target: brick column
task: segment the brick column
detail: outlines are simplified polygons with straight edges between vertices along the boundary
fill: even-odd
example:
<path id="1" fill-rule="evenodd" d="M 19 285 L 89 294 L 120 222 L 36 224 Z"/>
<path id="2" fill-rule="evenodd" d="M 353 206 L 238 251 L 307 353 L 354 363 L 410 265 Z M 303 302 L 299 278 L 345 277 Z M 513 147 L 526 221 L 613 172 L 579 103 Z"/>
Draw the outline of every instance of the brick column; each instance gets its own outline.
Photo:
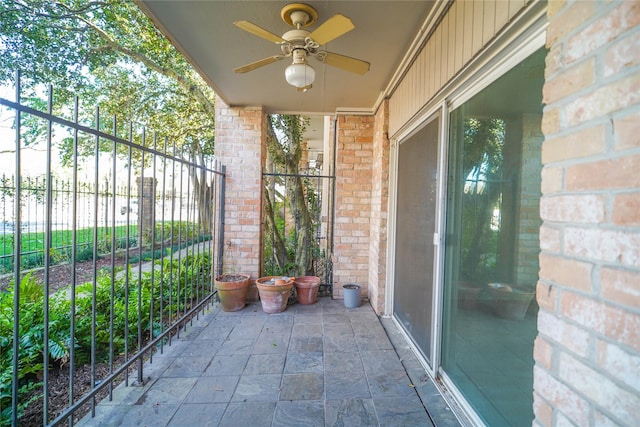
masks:
<path id="1" fill-rule="evenodd" d="M 369 298 L 372 306 L 379 315 L 384 314 L 386 281 L 388 200 L 389 188 L 389 141 L 388 137 L 389 121 L 388 101 L 385 100 L 376 113 L 374 127 L 372 177 L 370 235 L 369 257 L 370 261 L 369 270 Z"/>
<path id="2" fill-rule="evenodd" d="M 543 137 L 540 128 L 541 118 L 539 114 L 524 114 L 521 121 L 522 131 L 522 151 L 521 158 L 522 172 L 519 184 L 518 192 L 519 215 L 517 227 L 517 243 L 515 257 L 515 283 L 526 285 L 527 289 L 537 282 L 539 268 L 537 259 L 540 251 L 539 233 L 540 225 L 540 192 L 541 180 L 540 176 L 541 152 Z"/>
<path id="3" fill-rule="evenodd" d="M 333 295 L 337 298 L 343 298 L 342 286 L 349 283 L 357 283 L 363 286 L 362 294 L 365 298 L 368 294 L 371 200 L 372 178 L 374 116 L 338 116 L 337 134 L 335 207 L 334 244 L 334 280 Z"/>
<path id="4" fill-rule="evenodd" d="M 266 145 L 266 116 L 261 107 L 227 107 L 219 97 L 216 101 L 216 133 L 215 150 L 216 156 L 226 168 L 225 212 L 223 273 L 244 273 L 251 274 L 254 280 L 260 272 L 260 265 L 262 245 L 261 235 L 262 209 L 262 171 L 265 160 L 264 152 Z"/>
<path id="5" fill-rule="evenodd" d="M 155 200 L 157 180 L 152 177 L 137 177 L 136 180 L 138 192 L 138 235 L 139 245 L 143 246 L 150 245 L 152 241 L 152 236 L 155 220 Z"/>
<path id="6" fill-rule="evenodd" d="M 638 46 L 640 17 L 640 4 L 636 1 L 606 2 L 550 1 L 548 11 L 547 45 L 549 49 L 545 70 L 543 130 L 545 137 L 542 149 L 542 184 L 540 245 L 542 249 L 537 297 L 540 307 L 534 353 L 534 426 L 553 426 L 640 425 L 640 251 L 640 82 Z"/>

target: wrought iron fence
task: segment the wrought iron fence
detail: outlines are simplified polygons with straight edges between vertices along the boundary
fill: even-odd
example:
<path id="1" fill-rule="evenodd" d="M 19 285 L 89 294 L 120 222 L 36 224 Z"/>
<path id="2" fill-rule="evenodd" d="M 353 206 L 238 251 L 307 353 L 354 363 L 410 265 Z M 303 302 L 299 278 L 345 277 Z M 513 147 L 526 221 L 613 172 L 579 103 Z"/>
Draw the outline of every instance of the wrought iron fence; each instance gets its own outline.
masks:
<path id="1" fill-rule="evenodd" d="M 291 173 L 281 171 L 274 167 L 272 171 L 263 173 L 263 179 L 265 184 L 264 201 L 268 218 L 265 222 L 263 231 L 264 239 L 263 262 L 265 275 L 314 275 L 321 279 L 321 294 L 330 295 L 333 282 L 333 267 L 331 255 L 333 251 L 334 175 L 324 175 L 319 167 L 301 169 Z M 306 239 L 301 236 L 302 227 L 308 230 L 311 239 Z M 300 260 L 308 259 L 305 271 L 300 271 Z M 308 251 L 308 255 L 302 255 L 303 251 Z M 279 247 L 281 254 L 276 254 Z"/>
<path id="2" fill-rule="evenodd" d="M 176 332 L 212 300 L 214 273 L 222 271 L 224 167 L 212 160 L 184 158 L 180 148 L 146 134 L 143 128 L 138 134 L 130 123 L 127 137 L 118 137 L 116 118 L 112 118 L 113 133 L 105 132 L 98 108 L 88 126 L 80 121 L 78 99 L 69 111 L 73 119 L 52 115 L 53 89 L 48 87 L 48 111 L 40 111 L 21 102 L 20 76 L 16 76 L 15 101 L 0 97 L 0 143 L 4 144 L 0 160 L 5 172 L 0 183 L 1 261 L 11 272 L 0 279 L 0 425 L 39 424 L 48 425 L 73 424 L 75 419 L 94 410 L 97 399 L 112 393 L 114 385 L 123 380 L 129 386 L 131 376 L 137 383 L 144 383 L 143 360 L 168 343 Z M 41 258 L 41 268 L 25 273 L 30 257 Z M 88 387 L 82 390 L 83 372 L 87 372 Z M 29 175 L 29 167 L 35 165 L 37 176 Z"/>
<path id="3" fill-rule="evenodd" d="M 122 246 L 126 228 L 126 210 L 131 209 L 127 195 L 127 188 L 123 185 L 116 185 L 116 191 L 112 193 L 113 185 L 107 179 L 97 187 L 91 182 L 78 182 L 75 194 L 72 190 L 73 184 L 70 179 L 63 179 L 51 176 L 51 229 L 52 233 L 50 262 L 54 263 L 67 262 L 71 253 L 70 232 L 73 227 L 72 209 L 74 193 L 77 200 L 77 217 L 75 222 L 80 238 L 76 246 L 79 252 L 91 255 L 91 239 L 93 224 L 94 195 L 98 193 L 100 214 L 98 218 L 99 238 L 108 240 L 112 222 L 110 204 L 115 203 L 116 207 L 115 220 L 117 245 Z M 44 267 L 44 250 L 41 237 L 44 237 L 46 221 L 46 192 L 47 178 L 43 176 L 20 176 L 22 214 L 21 229 L 23 236 L 31 236 L 36 238 L 22 239 L 21 258 L 22 269 Z M 15 230 L 15 193 L 17 186 L 15 175 L 1 174 L 0 179 L 0 274 L 13 272 L 13 238 Z M 99 246 L 99 251 L 109 253 L 108 248 Z M 132 226 L 138 222 L 135 215 L 130 221 Z M 137 200 L 133 200 L 133 206 L 137 209 Z"/>

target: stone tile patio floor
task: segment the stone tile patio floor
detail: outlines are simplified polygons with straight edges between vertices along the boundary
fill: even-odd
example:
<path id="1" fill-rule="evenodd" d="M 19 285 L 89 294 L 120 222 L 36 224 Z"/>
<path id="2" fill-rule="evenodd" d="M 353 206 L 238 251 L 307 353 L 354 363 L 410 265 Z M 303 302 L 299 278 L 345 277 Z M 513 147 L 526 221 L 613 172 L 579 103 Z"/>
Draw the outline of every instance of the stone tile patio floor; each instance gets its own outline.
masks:
<path id="1" fill-rule="evenodd" d="M 112 400 L 105 399 L 97 405 L 95 418 L 85 417 L 78 425 L 91 426 L 340 426 L 460 426 L 459 422 L 390 319 L 380 319 L 366 302 L 357 309 L 346 309 L 342 301 L 324 297 L 313 305 L 291 305 L 281 314 L 265 314 L 258 301 L 233 314 L 221 311 L 218 304 L 213 304 L 166 347 L 145 365 L 144 376 L 148 379 L 144 386 L 119 386 L 114 391 Z"/>

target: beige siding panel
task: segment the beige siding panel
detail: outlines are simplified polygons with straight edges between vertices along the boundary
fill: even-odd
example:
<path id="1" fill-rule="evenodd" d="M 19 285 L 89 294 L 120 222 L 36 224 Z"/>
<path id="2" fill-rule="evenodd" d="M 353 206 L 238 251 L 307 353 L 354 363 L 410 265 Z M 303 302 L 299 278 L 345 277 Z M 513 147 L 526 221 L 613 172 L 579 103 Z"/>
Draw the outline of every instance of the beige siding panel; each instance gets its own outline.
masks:
<path id="1" fill-rule="evenodd" d="M 429 99 L 435 92 L 435 86 L 436 88 L 435 77 L 436 60 L 435 51 L 435 46 L 433 43 L 429 43 L 427 46 L 429 62 L 428 71 L 429 75 L 428 78 L 429 84 L 428 83 L 429 90 L 428 88 Z"/>
<path id="2" fill-rule="evenodd" d="M 441 79 L 443 64 L 442 48 L 441 35 L 442 29 L 440 26 L 435 32 L 433 36 L 434 43 L 435 47 L 436 63 L 437 65 L 435 69 L 435 90 L 442 86 Z"/>
<path id="3" fill-rule="evenodd" d="M 428 75 L 427 52 L 424 48 L 420 54 L 418 59 L 420 66 L 420 70 L 419 75 L 421 84 L 420 87 L 420 99 L 423 100 L 428 99 Z"/>
<path id="4" fill-rule="evenodd" d="M 411 109 L 410 113 L 417 110 L 417 93 L 418 71 L 418 67 L 414 66 L 411 70 L 409 90 L 409 96 Z"/>
<path id="5" fill-rule="evenodd" d="M 441 66 L 440 68 L 441 72 L 441 76 L 440 80 L 442 85 L 442 82 L 446 81 L 448 74 L 448 60 L 447 56 L 449 32 L 448 33 L 449 21 L 449 13 L 442 21 L 440 29 L 441 29 L 440 35 L 441 37 Z"/>
<path id="6" fill-rule="evenodd" d="M 495 19 L 496 5 L 495 1 L 491 0 L 487 0 L 484 2 L 483 19 L 483 29 L 482 44 L 485 45 L 495 34 Z"/>
<path id="7" fill-rule="evenodd" d="M 463 64 L 466 64 L 471 58 L 473 54 L 473 39 L 474 31 L 473 27 L 474 21 L 474 2 L 470 1 L 463 1 L 462 3 L 464 11 L 464 23 L 463 58 Z"/>
<path id="8" fill-rule="evenodd" d="M 449 22 L 448 47 L 447 52 L 448 62 L 447 71 L 448 69 L 447 78 L 447 82 L 455 73 L 455 68 L 456 46 L 456 15 L 455 10 L 451 9 L 448 14 Z"/>
<path id="9" fill-rule="evenodd" d="M 473 3 L 473 22 L 472 45 L 472 54 L 479 51 L 483 44 L 482 38 L 483 34 L 483 24 L 484 2 L 479 0 L 479 1 L 470 2 Z"/>
<path id="10" fill-rule="evenodd" d="M 510 0 L 509 3 L 509 19 L 513 18 L 521 9 L 525 6 L 526 0 Z"/>
<path id="11" fill-rule="evenodd" d="M 509 2 L 505 0 L 497 0 L 495 7 L 495 17 L 494 34 L 498 32 L 504 25 L 506 25 L 509 19 Z"/>
<path id="12" fill-rule="evenodd" d="M 390 131 L 395 132 L 408 120 L 419 111 L 422 106 L 478 53 L 513 16 L 526 6 L 526 0 L 457 0 L 450 8 L 438 27 L 433 33 L 390 99 Z"/>
<path id="13" fill-rule="evenodd" d="M 453 16 L 455 10 L 455 20 L 456 42 L 455 54 L 454 69 L 456 73 L 462 68 L 464 61 L 464 52 L 465 30 L 464 23 L 465 21 L 464 16 L 465 8 L 464 3 L 455 2 L 452 8 L 451 12 Z"/>

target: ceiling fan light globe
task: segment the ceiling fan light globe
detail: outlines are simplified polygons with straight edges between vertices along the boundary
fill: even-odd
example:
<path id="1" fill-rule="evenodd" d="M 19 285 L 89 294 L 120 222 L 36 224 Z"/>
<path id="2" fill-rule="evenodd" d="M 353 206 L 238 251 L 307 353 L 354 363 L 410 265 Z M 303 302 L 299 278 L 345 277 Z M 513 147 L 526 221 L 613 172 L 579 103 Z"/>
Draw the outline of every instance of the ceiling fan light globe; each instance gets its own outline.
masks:
<path id="1" fill-rule="evenodd" d="M 303 88 L 313 83 L 315 76 L 315 70 L 309 65 L 305 63 L 295 63 L 288 66 L 285 71 L 285 78 L 289 84 L 298 88 Z"/>

